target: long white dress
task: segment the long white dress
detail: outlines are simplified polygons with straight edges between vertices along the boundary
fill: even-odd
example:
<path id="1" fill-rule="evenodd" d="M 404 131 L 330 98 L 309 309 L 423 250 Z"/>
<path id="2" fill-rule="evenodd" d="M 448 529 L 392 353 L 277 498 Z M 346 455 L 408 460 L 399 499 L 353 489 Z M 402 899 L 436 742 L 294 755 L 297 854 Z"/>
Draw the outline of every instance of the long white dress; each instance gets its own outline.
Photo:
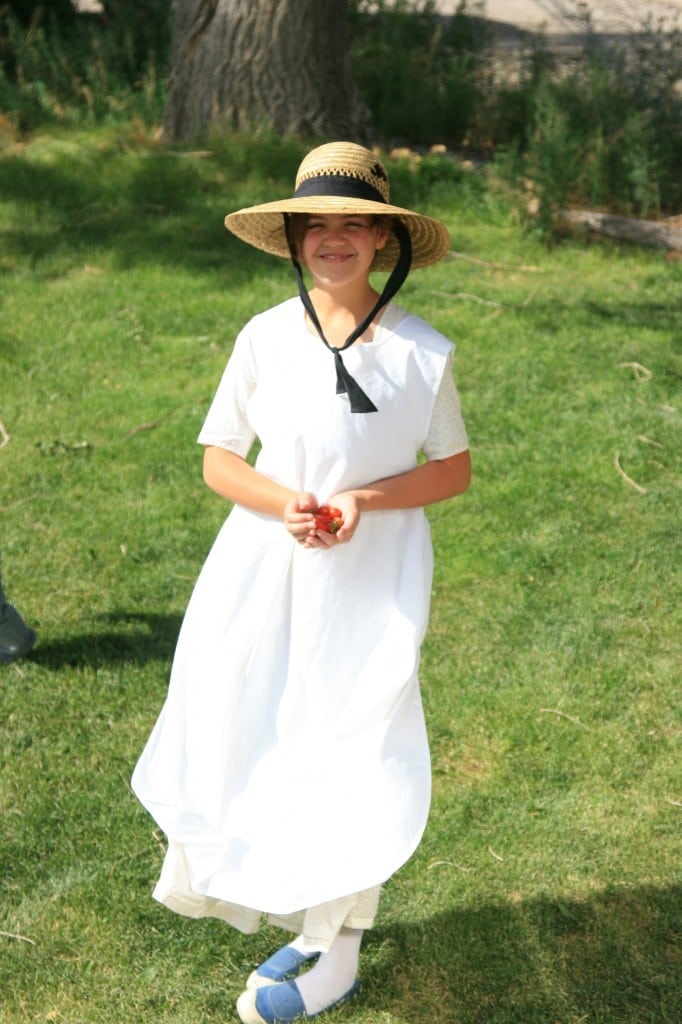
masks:
<path id="1" fill-rule="evenodd" d="M 430 799 L 429 752 L 418 682 L 419 653 L 428 618 L 432 573 L 432 552 L 428 522 L 422 509 L 364 514 L 352 542 L 325 550 L 298 546 L 279 521 L 236 506 L 225 520 L 197 582 L 179 635 L 167 700 L 133 775 L 133 790 L 171 841 L 160 900 L 184 914 L 231 917 L 230 907 L 283 917 L 375 887 L 392 875 L 413 853 L 425 829 Z M 452 344 L 422 320 L 390 304 L 371 343 L 356 344 L 343 355 L 348 368 L 378 407 L 378 413 L 351 414 L 346 396 L 336 396 L 334 359 L 307 326 L 298 297 L 255 317 L 240 334 L 198 441 L 247 455 L 256 437 L 262 442 L 256 468 L 290 488 L 314 493 L 321 504 L 340 491 L 414 468 L 428 442 L 436 395 L 446 389 L 453 412 L 447 437 L 426 457 L 445 457 L 468 448 L 451 374 Z"/>

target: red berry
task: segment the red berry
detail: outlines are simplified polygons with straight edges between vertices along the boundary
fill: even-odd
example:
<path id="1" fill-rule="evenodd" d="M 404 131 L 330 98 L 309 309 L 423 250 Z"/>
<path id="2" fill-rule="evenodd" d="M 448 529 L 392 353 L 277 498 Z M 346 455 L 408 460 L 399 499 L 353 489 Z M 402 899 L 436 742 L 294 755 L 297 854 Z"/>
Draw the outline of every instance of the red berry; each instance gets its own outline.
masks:
<path id="1" fill-rule="evenodd" d="M 315 513 L 316 528 L 320 530 L 334 534 L 340 529 L 343 524 L 343 520 L 342 515 L 339 509 L 332 507 L 327 504 L 320 505 Z"/>

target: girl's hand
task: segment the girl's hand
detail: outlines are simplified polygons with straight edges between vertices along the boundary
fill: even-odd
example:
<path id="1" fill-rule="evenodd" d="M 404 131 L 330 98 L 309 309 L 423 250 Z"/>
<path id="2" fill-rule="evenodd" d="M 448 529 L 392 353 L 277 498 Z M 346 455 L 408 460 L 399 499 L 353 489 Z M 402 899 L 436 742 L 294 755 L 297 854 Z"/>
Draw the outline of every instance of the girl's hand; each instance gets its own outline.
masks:
<path id="1" fill-rule="evenodd" d="M 317 528 L 305 541 L 305 547 L 331 547 L 341 543 L 346 543 L 352 539 L 360 519 L 360 514 L 357 501 L 352 493 L 341 493 L 330 498 L 328 504 L 340 511 L 343 523 L 336 533 L 331 533 Z"/>
<path id="2" fill-rule="evenodd" d="M 307 491 L 299 494 L 285 504 L 283 512 L 283 521 L 287 530 L 296 541 L 307 546 L 308 539 L 315 536 L 316 530 L 314 511 L 318 506 L 317 498 Z"/>

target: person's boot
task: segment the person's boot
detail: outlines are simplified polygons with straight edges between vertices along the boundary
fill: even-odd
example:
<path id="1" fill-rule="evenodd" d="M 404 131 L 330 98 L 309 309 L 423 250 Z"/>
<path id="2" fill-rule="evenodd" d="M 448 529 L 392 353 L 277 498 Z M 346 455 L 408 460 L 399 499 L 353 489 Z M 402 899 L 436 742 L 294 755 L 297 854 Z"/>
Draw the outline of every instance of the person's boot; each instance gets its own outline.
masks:
<path id="1" fill-rule="evenodd" d="M 0 664 L 7 664 L 30 653 L 36 641 L 36 633 L 27 626 L 14 606 L 6 602 L 0 578 Z"/>

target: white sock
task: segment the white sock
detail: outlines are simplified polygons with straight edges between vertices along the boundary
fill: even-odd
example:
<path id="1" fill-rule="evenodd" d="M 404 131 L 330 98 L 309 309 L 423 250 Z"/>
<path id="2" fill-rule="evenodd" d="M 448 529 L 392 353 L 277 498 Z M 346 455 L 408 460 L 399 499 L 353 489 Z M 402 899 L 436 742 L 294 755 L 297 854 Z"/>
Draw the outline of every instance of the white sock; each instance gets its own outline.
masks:
<path id="1" fill-rule="evenodd" d="M 303 935 L 299 935 L 294 939 L 286 944 L 303 955 L 310 956 L 312 953 L 321 952 L 317 946 L 307 946 Z"/>
<path id="2" fill-rule="evenodd" d="M 296 984 L 304 1003 L 307 1014 L 312 1015 L 320 1012 L 343 997 L 354 984 L 358 969 L 360 947 L 364 932 L 360 929 L 342 928 L 328 952 L 322 954 L 314 967 L 296 979 Z"/>

